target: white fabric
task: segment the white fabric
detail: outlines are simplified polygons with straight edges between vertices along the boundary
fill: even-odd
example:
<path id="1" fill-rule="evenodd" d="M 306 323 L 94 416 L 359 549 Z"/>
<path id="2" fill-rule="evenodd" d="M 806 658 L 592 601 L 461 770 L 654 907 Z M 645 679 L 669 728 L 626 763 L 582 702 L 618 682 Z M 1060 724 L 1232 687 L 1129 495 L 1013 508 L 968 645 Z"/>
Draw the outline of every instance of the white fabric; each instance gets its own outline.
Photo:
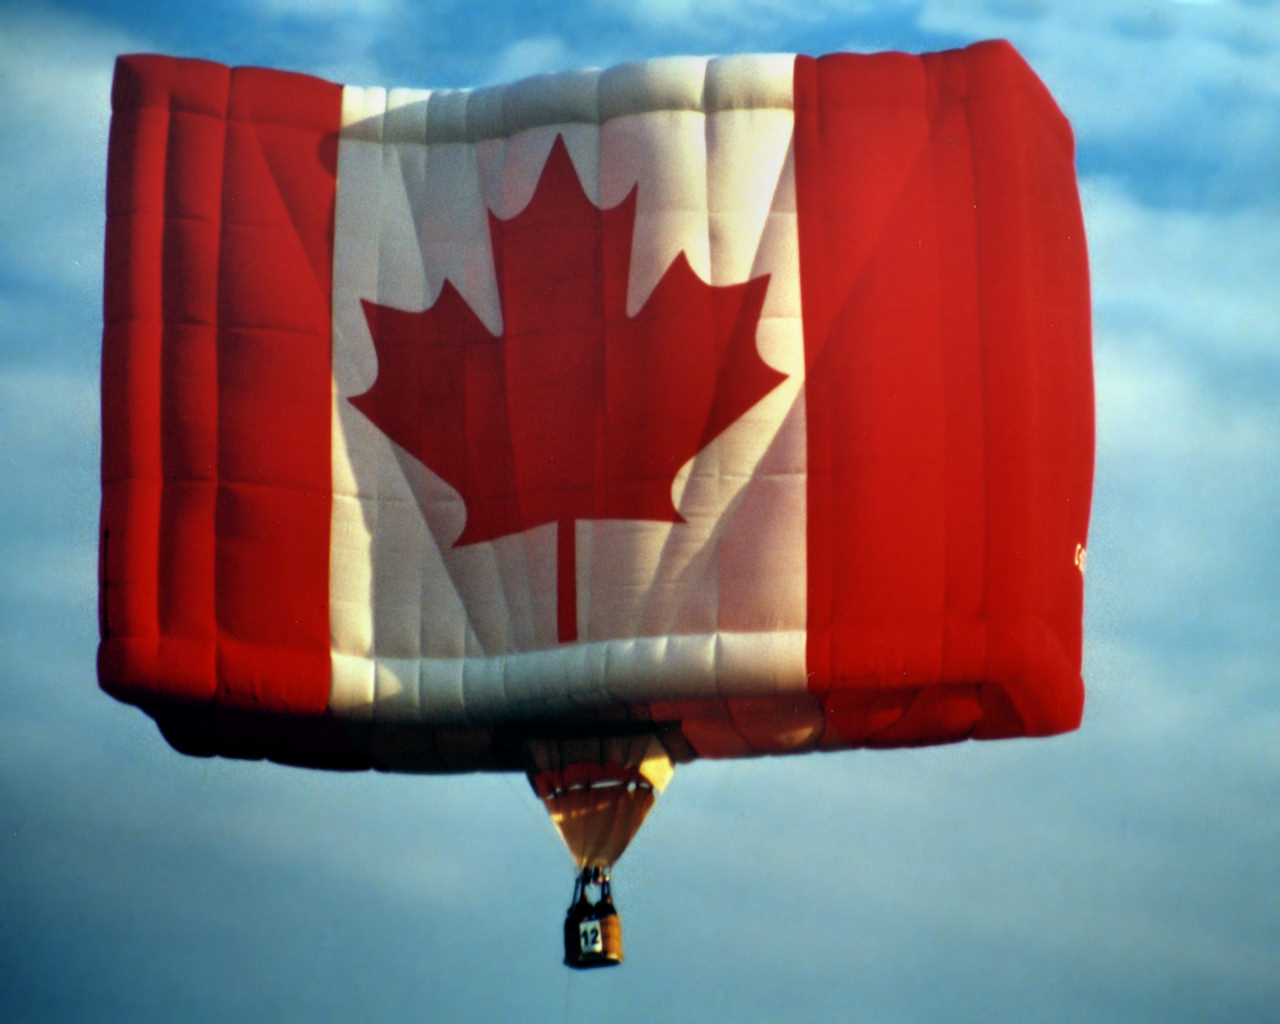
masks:
<path id="1" fill-rule="evenodd" d="M 357 718 L 444 721 L 513 716 L 615 702 L 803 691 L 806 607 L 803 363 L 792 152 L 791 57 L 656 60 L 605 71 L 548 76 L 470 93 L 346 88 L 339 157 L 334 274 L 333 520 L 331 537 L 332 709 Z M 680 251 L 703 280 L 719 286 L 771 275 L 756 341 L 762 358 L 789 378 L 687 464 L 676 477 L 672 496 L 686 522 L 582 521 L 576 523 L 579 643 L 565 646 L 556 640 L 556 527 L 552 524 L 488 542 L 454 548 L 467 514 L 461 495 L 396 446 L 348 401 L 373 385 L 378 363 L 359 300 L 415 311 L 431 307 L 447 278 L 495 335 L 503 328 L 489 244 L 488 211 L 509 219 L 528 203 L 556 135 L 562 135 L 589 198 L 605 209 L 639 186 L 627 310 L 634 314 Z"/>

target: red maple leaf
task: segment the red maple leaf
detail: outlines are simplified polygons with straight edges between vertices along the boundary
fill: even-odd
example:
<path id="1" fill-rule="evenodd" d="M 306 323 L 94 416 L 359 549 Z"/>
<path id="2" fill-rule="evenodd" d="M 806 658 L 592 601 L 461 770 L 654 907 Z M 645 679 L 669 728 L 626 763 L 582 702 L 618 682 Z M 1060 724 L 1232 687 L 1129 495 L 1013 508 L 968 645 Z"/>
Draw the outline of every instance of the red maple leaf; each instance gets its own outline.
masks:
<path id="1" fill-rule="evenodd" d="M 503 320 L 502 335 L 493 336 L 447 279 L 432 307 L 411 313 L 361 300 L 378 358 L 378 375 L 369 391 L 350 400 L 386 435 L 462 494 L 468 516 L 456 546 L 494 539 L 551 522 L 558 523 L 558 626 L 561 641 L 576 640 L 576 520 L 629 519 L 683 522 L 672 500 L 673 480 L 682 465 L 787 377 L 761 360 L 754 338 L 768 283 L 767 274 L 729 287 L 707 285 L 680 252 L 634 317 L 625 311 L 637 188 L 613 208 L 597 208 L 582 188 L 563 139 L 557 136 L 529 205 L 511 219 L 488 218 Z"/>

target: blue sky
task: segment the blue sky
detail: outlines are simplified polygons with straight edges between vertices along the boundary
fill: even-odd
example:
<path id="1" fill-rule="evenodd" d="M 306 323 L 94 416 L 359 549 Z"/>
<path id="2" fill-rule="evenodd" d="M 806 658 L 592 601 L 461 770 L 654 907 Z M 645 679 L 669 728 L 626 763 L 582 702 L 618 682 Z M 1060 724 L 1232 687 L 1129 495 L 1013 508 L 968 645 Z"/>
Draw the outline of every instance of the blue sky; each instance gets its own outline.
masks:
<path id="1" fill-rule="evenodd" d="M 0 1018 L 15 1021 L 274 1020 L 956 1021 L 1265 1021 L 1280 1002 L 1280 529 L 1280 74 L 1280 14 L 1272 2 L 832 0 L 697 0 L 409 3 L 405 0 L 227 0 L 194 5 L 0 3 L 0 565 Z M 1080 732 L 1051 740 L 695 765 L 681 771 L 618 870 L 629 960 L 623 969 L 577 976 L 558 965 L 557 941 L 572 870 L 522 777 L 413 778 L 322 773 L 183 757 L 170 750 L 144 716 L 99 694 L 94 683 L 98 365 L 104 161 L 111 63 L 117 52 L 148 50 L 300 70 L 355 84 L 458 86 L 670 53 L 937 49 L 995 36 L 1011 38 L 1052 89 L 1075 126 L 1093 273 L 1099 444 L 1087 584 L 1086 717 Z"/>

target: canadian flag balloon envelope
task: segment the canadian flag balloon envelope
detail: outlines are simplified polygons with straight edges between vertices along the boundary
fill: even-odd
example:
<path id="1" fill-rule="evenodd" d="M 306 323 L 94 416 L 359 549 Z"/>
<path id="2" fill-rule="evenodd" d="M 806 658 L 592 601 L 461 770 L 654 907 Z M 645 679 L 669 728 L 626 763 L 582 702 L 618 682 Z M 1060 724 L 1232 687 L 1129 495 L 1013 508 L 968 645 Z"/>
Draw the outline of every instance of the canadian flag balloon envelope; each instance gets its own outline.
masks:
<path id="1" fill-rule="evenodd" d="M 122 56 L 116 68 L 109 156 L 105 294 L 99 679 L 105 691 L 148 712 L 177 750 L 315 766 L 413 772 L 524 771 L 551 811 L 580 870 L 577 925 L 607 917 L 584 891 L 602 884 L 678 762 L 1054 734 L 1080 722 L 1083 576 L 1094 455 L 1088 276 L 1070 127 L 1041 82 L 1006 42 L 941 53 L 659 59 L 472 90 L 355 89 L 296 74 L 158 56 Z M 575 965 L 620 960 L 583 931 Z"/>

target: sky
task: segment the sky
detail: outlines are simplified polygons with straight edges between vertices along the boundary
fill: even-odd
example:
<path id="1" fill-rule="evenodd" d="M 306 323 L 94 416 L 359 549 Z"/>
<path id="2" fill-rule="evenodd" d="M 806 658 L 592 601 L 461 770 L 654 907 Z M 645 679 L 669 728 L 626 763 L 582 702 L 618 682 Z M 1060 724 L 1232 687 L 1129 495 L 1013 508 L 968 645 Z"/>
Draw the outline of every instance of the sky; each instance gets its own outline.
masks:
<path id="1" fill-rule="evenodd" d="M 1280 472 L 1280 13 L 1273 2 L 836 0 L 509 0 L 501 3 L 389 0 L 216 0 L 194 5 L 84 2 L 0 4 L 0 791 L 0 1017 L 8 1021 L 633 1021 L 1264 1022 L 1280 1003 Z M 351 84 L 470 86 L 666 54 L 936 50 L 994 37 L 1011 39 L 1049 86 L 1075 127 L 1092 274 L 1098 442 L 1086 594 L 1086 714 L 1080 731 L 1051 739 L 684 766 L 616 871 L 629 961 L 618 970 L 577 973 L 560 966 L 559 931 L 573 870 L 523 777 L 417 777 L 327 773 L 175 754 L 144 715 L 101 694 L 94 679 L 103 185 L 112 59 L 121 52 L 149 51 L 303 71 Z"/>

